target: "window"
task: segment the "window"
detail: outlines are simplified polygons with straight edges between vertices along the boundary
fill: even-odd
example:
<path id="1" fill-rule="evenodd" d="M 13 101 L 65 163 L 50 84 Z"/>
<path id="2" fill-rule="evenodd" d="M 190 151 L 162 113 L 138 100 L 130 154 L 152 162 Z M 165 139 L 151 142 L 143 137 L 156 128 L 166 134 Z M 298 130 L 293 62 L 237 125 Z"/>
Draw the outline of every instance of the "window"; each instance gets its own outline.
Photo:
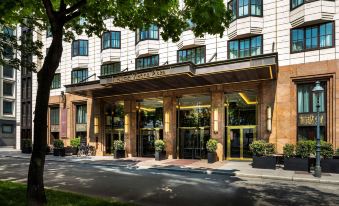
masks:
<path id="1" fill-rule="evenodd" d="M 120 31 L 109 31 L 111 32 L 107 32 L 103 33 L 102 38 L 102 49 L 112 48 L 119 49 L 121 44 L 120 42 L 121 36 L 121 35 Z"/>
<path id="2" fill-rule="evenodd" d="M 86 124 L 87 122 L 87 105 L 77 105 L 76 108 L 76 123 L 79 124 Z"/>
<path id="3" fill-rule="evenodd" d="M 301 5 L 304 4 L 304 0 L 291 0 L 290 5 L 291 3 L 291 10 L 296 8 Z"/>
<path id="4" fill-rule="evenodd" d="M 14 70 L 11 66 L 4 64 L 3 67 L 3 76 L 7 78 L 13 78 L 14 76 Z"/>
<path id="5" fill-rule="evenodd" d="M 72 47 L 72 57 L 79 56 L 88 56 L 88 40 L 75 40 L 74 42 L 73 40 Z"/>
<path id="6" fill-rule="evenodd" d="M 84 81 L 87 81 L 88 75 L 88 69 L 86 68 L 87 69 L 83 69 L 73 70 L 71 75 L 72 77 L 72 84 L 80 83 Z"/>
<path id="7" fill-rule="evenodd" d="M 334 45 L 334 24 L 333 22 L 329 22 L 323 24 L 312 26 L 302 28 L 292 29 L 291 32 L 291 53 L 300 52 L 311 50 L 321 49 L 333 47 Z"/>
<path id="8" fill-rule="evenodd" d="M 54 77 L 51 85 L 51 89 L 57 89 L 61 87 L 61 75 L 60 73 L 56 73 L 55 75 L 54 73 Z"/>
<path id="9" fill-rule="evenodd" d="M 117 73 L 121 71 L 120 62 L 115 62 L 117 63 L 113 63 L 102 65 L 101 68 L 101 74 L 102 76 L 107 75 L 113 74 Z"/>
<path id="10" fill-rule="evenodd" d="M 5 36 L 9 37 L 13 37 L 14 35 L 14 29 L 8 27 L 4 27 L 3 30 L 3 34 L 4 32 Z"/>
<path id="11" fill-rule="evenodd" d="M 4 100 L 3 103 L 3 114 L 6 115 L 12 115 L 13 113 L 13 102 Z"/>
<path id="12" fill-rule="evenodd" d="M 144 29 L 137 29 L 136 36 L 136 43 L 140 42 L 138 41 L 149 40 L 159 40 L 159 31 L 157 26 L 152 24 L 151 25 L 148 29 L 142 28 Z"/>
<path id="13" fill-rule="evenodd" d="M 263 36 L 254 36 L 256 37 L 246 38 L 247 39 L 233 40 L 228 42 L 228 57 L 229 59 L 233 59 L 245 57 L 258 55 L 262 54 L 263 50 L 262 44 L 263 46 L 262 37 Z"/>
<path id="14" fill-rule="evenodd" d="M 301 84 L 297 85 L 297 102 L 298 122 L 298 126 L 297 130 L 298 134 L 298 141 L 303 140 L 309 140 L 307 139 L 314 140 L 316 137 L 316 130 L 317 108 L 317 100 L 318 102 L 316 95 L 312 91 L 316 83 L 307 83 L 305 84 Z M 326 141 L 326 134 L 325 136 L 326 126 L 326 82 L 321 82 L 321 86 L 324 88 L 324 92 L 320 94 L 319 99 L 319 105 L 321 132 L 321 138 Z"/>
<path id="15" fill-rule="evenodd" d="M 59 111 L 59 107 L 51 107 L 50 110 L 50 124 L 53 125 L 59 125 L 59 118 L 60 114 Z"/>
<path id="16" fill-rule="evenodd" d="M 180 62 L 186 62 L 190 61 L 196 64 L 200 64 L 205 63 L 205 51 L 206 47 L 204 46 L 200 47 L 198 47 L 189 49 L 179 50 L 178 53 L 178 57 L 177 61 Z"/>
<path id="17" fill-rule="evenodd" d="M 136 69 L 141 69 L 157 66 L 159 66 L 159 55 L 152 55 L 154 56 L 150 56 L 139 58 L 136 59 Z"/>
<path id="18" fill-rule="evenodd" d="M 13 83 L 7 82 L 3 82 L 3 95 L 6 96 L 13 96 Z"/>
<path id="19" fill-rule="evenodd" d="M 231 10 L 232 14 L 232 20 L 243 17 L 250 16 L 261 16 L 263 15 L 263 11 L 262 0 L 233 0 L 228 3 L 228 9 Z"/>
<path id="20" fill-rule="evenodd" d="M 6 134 L 10 134 L 13 133 L 13 125 L 11 125 L 3 124 L 2 127 L 2 133 Z"/>

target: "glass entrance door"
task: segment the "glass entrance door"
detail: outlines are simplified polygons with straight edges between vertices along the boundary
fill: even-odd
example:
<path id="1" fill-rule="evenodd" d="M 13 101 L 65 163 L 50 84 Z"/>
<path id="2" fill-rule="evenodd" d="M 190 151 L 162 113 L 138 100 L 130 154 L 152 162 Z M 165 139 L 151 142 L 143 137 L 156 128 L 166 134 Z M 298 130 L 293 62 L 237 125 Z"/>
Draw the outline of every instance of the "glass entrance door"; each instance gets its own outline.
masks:
<path id="1" fill-rule="evenodd" d="M 244 91 L 240 92 L 225 94 L 225 103 L 226 131 L 226 142 L 225 153 L 227 159 L 244 159 L 252 157 L 249 146 L 253 141 L 256 137 L 257 101 L 257 97 L 256 92 L 250 91 Z"/>
<path id="2" fill-rule="evenodd" d="M 138 144 L 137 150 L 138 156 L 149 157 L 154 157 L 155 151 L 154 142 L 158 139 L 163 139 L 163 103 L 162 99 L 158 98 L 150 98 L 139 101 L 137 108 L 138 109 L 137 116 L 137 127 L 138 131 L 137 146 Z"/>
<path id="3" fill-rule="evenodd" d="M 206 143 L 210 137 L 210 101 L 210 96 L 206 95 L 186 95 L 178 100 L 178 116 L 178 130 L 179 144 L 179 148 L 178 149 L 180 158 L 193 159 L 205 159 L 207 155 L 206 147 Z"/>

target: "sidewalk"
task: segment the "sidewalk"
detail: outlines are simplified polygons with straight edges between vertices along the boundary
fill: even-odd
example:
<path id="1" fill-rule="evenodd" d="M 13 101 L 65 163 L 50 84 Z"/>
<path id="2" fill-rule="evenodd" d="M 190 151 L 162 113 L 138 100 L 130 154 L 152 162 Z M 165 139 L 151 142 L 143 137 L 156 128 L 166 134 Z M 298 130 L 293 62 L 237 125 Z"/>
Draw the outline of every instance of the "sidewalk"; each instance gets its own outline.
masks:
<path id="1" fill-rule="evenodd" d="M 86 164 L 100 166 L 132 168 L 135 169 L 146 169 L 162 171 L 188 172 L 210 174 L 215 174 L 240 177 L 255 178 L 270 179 L 292 181 L 303 182 L 326 183 L 339 185 L 339 174 L 323 173 L 321 178 L 314 177 L 312 173 L 292 171 L 288 171 L 284 170 L 278 165 L 276 170 L 258 169 L 252 169 L 251 162 L 235 161 L 229 161 L 217 162 L 209 165 L 206 160 L 177 159 L 157 161 L 153 158 L 138 158 L 138 157 L 119 159 L 115 159 L 111 156 L 78 157 L 74 156 L 58 157 L 47 155 L 45 160 L 48 161 L 66 162 L 76 164 Z M 22 153 L 18 151 L 0 151 L 0 157 L 9 157 L 29 159 L 30 155 Z"/>

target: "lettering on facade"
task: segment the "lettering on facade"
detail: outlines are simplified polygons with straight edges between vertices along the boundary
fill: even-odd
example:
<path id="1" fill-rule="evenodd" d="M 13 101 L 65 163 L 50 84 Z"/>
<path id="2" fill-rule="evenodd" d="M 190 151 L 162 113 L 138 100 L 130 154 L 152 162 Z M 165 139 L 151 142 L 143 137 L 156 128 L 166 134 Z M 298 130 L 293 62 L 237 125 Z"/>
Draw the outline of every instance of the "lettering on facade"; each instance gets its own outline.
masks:
<path id="1" fill-rule="evenodd" d="M 51 125 L 51 132 L 59 132 L 59 125 Z"/>
<path id="2" fill-rule="evenodd" d="M 144 79 L 153 78 L 166 75 L 166 71 L 165 70 L 161 70 L 159 71 L 155 70 L 153 71 L 141 73 L 132 74 L 123 76 L 113 77 L 112 82 L 113 83 L 117 83 L 129 81 L 140 80 Z"/>
<path id="3" fill-rule="evenodd" d="M 79 132 L 86 132 L 87 130 L 87 124 L 76 124 L 76 131 Z"/>
<path id="4" fill-rule="evenodd" d="M 310 113 L 306 114 L 299 114 L 298 117 L 298 126 L 316 126 L 317 124 L 317 114 L 315 113 Z M 325 126 L 326 122 L 326 118 L 325 113 L 320 113 L 320 126 Z"/>

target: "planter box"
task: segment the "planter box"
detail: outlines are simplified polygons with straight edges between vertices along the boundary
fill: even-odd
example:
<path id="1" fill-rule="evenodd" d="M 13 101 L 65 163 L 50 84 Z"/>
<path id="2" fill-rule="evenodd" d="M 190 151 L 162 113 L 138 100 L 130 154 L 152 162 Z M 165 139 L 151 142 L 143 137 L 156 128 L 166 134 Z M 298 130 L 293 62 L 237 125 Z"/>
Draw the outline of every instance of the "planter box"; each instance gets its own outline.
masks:
<path id="1" fill-rule="evenodd" d="M 117 159 L 121 158 L 125 158 L 125 150 L 115 150 L 114 153 L 114 158 Z"/>
<path id="2" fill-rule="evenodd" d="M 158 161 L 166 159 L 166 152 L 164 151 L 155 151 L 155 160 Z"/>
<path id="3" fill-rule="evenodd" d="M 253 160 L 252 165 L 253 168 L 268 169 L 276 169 L 276 157 L 272 156 L 262 156 L 264 157 L 253 156 Z"/>
<path id="4" fill-rule="evenodd" d="M 65 155 L 68 156 L 73 156 L 71 155 L 76 154 L 76 148 L 72 147 L 66 147 L 65 150 Z"/>
<path id="5" fill-rule="evenodd" d="M 24 147 L 26 148 L 22 148 L 22 153 L 28 154 L 32 153 L 32 147 Z"/>
<path id="6" fill-rule="evenodd" d="M 292 158 L 286 158 L 285 156 L 284 161 L 284 170 L 302 171 L 306 171 L 308 172 L 310 171 L 309 160 L 308 158 L 296 158 L 290 157 Z"/>
<path id="7" fill-rule="evenodd" d="M 65 150 L 63 147 L 62 149 L 54 148 L 53 153 L 54 156 L 65 156 Z"/>
<path id="8" fill-rule="evenodd" d="M 212 163 L 216 162 L 216 153 L 214 152 L 208 152 L 207 156 L 208 158 L 208 163 Z"/>
<path id="9" fill-rule="evenodd" d="M 329 173 L 339 173 L 339 159 L 321 159 L 321 168 L 322 172 Z"/>

